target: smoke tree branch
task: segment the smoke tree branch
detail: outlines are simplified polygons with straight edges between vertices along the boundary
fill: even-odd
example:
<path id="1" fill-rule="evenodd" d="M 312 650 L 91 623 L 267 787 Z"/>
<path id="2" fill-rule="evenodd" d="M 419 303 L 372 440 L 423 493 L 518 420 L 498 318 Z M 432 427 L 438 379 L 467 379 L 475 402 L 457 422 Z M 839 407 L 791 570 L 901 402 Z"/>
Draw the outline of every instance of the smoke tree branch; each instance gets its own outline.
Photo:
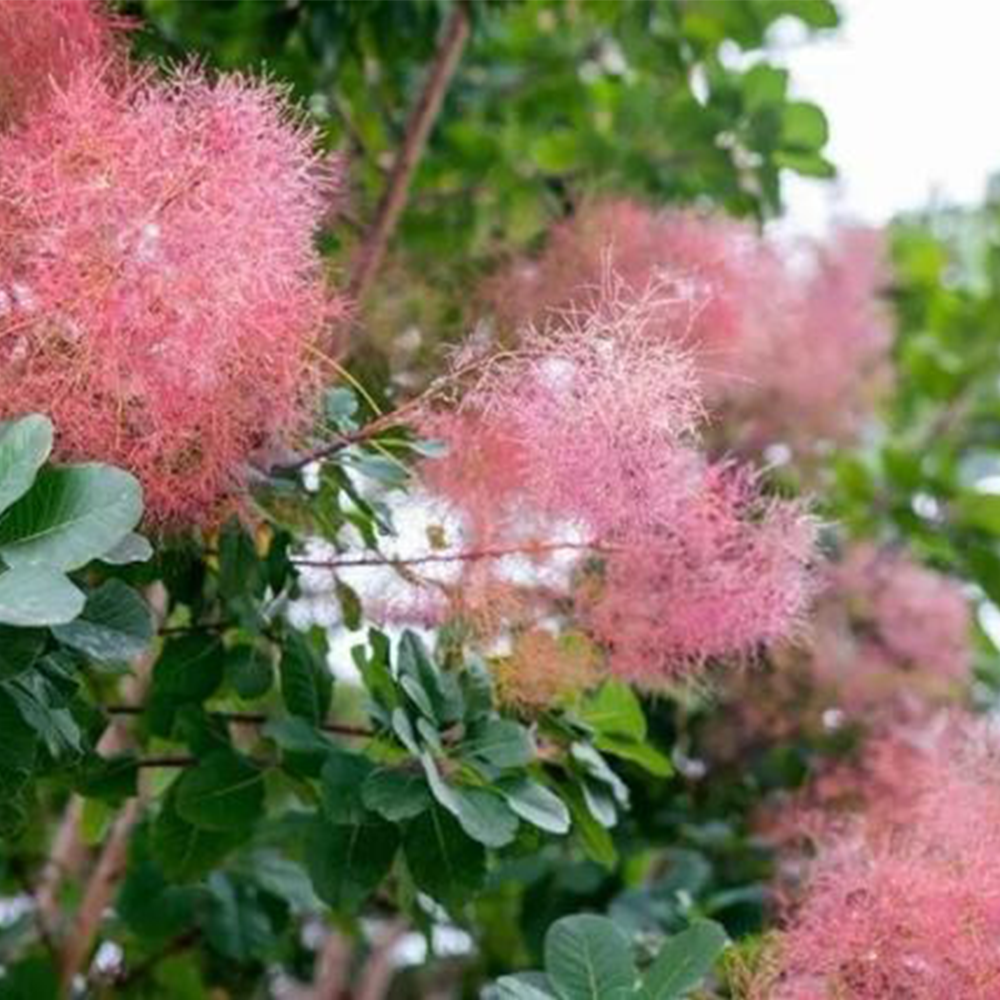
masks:
<path id="1" fill-rule="evenodd" d="M 83 812 L 83 798 L 74 794 L 67 805 L 55 834 L 49 854 L 38 880 L 35 895 L 42 920 L 51 933 L 58 929 L 62 917 L 59 899 L 60 889 L 65 879 L 78 876 L 87 859 L 88 852 L 81 835 Z M 103 733 L 97 745 L 97 752 L 102 756 L 109 757 L 129 748 L 133 742 L 127 723 L 121 720 L 114 720 Z M 126 697 L 133 699 L 141 698 L 147 689 L 155 656 L 147 653 L 136 662 L 133 673 L 124 683 Z M 167 596 L 163 587 L 157 584 L 147 590 L 147 597 L 157 627 L 161 624 L 166 612 Z"/>
<path id="2" fill-rule="evenodd" d="M 396 227 L 405 207 L 414 173 L 470 34 L 471 22 L 468 0 L 456 0 L 444 29 L 431 65 L 428 77 L 408 120 L 403 141 L 377 209 L 373 225 L 360 247 L 351 272 L 348 288 L 353 298 L 360 303 L 364 299 L 381 265 Z"/>

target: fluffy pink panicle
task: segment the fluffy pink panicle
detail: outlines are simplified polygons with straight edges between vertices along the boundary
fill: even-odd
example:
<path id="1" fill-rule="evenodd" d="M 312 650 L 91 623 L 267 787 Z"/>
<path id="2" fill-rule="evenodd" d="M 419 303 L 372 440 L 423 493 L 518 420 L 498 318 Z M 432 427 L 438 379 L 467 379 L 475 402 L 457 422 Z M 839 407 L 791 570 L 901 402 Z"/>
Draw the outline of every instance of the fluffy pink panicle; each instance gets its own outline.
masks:
<path id="1" fill-rule="evenodd" d="M 815 244 L 787 254 L 742 222 L 688 211 L 658 211 L 626 198 L 585 203 L 573 217 L 552 227 L 544 251 L 534 260 L 517 262 L 486 283 L 485 297 L 505 329 L 544 321 L 599 285 L 609 260 L 626 289 L 637 295 L 653 284 L 668 289 L 647 325 L 647 335 L 678 344 L 690 351 L 702 381 L 709 410 L 724 417 L 728 444 L 755 451 L 780 442 L 808 452 L 826 440 L 842 441 L 856 434 L 890 380 L 891 329 L 879 297 L 888 280 L 881 235 L 873 230 L 846 226 L 826 245 Z"/>
<path id="2" fill-rule="evenodd" d="M 817 678 L 836 692 L 845 708 L 858 711 L 884 707 L 895 701 L 933 703 L 954 694 L 968 678 L 971 665 L 971 613 L 968 601 L 959 582 L 923 566 L 901 551 L 885 549 L 862 543 L 849 548 L 843 560 L 828 569 L 828 585 L 814 617 L 812 665 Z"/>
<path id="3" fill-rule="evenodd" d="M 27 113 L 42 108 L 54 89 L 65 86 L 77 72 L 106 66 L 119 47 L 115 32 L 127 24 L 124 20 L 110 15 L 103 0 L 0 0 L 0 129 L 23 119 Z"/>
<path id="4" fill-rule="evenodd" d="M 673 343 L 648 335 L 659 306 L 656 287 L 635 298 L 620 284 L 611 283 L 593 306 L 565 314 L 558 323 L 522 332 L 517 350 L 499 355 L 482 368 L 455 413 L 438 418 L 436 433 L 457 446 L 432 473 L 432 486 L 445 494 L 474 529 L 465 542 L 474 549 L 485 541 L 493 547 L 524 541 L 525 525 L 532 526 L 536 546 L 571 539 L 582 551 L 570 596 L 581 625 L 608 653 L 609 667 L 622 675 L 653 686 L 710 656 L 746 653 L 793 630 L 807 602 L 814 525 L 796 505 L 761 500 L 752 477 L 735 469 L 710 465 L 696 449 L 700 406 L 691 360 Z M 469 435 L 482 441 L 476 475 L 468 475 Z"/>
<path id="5" fill-rule="evenodd" d="M 611 653 L 611 665 L 617 672 L 638 682 L 651 681 L 656 674 L 696 665 L 711 657 L 752 656 L 758 649 L 794 635 L 812 596 L 812 579 L 805 570 L 813 550 L 815 525 L 795 503 L 761 500 L 752 478 L 739 469 L 704 465 L 699 485 L 677 503 L 677 515 L 648 535 L 630 540 L 608 560 L 601 582 L 582 591 L 577 602 L 584 623 Z"/>
<path id="6" fill-rule="evenodd" d="M 654 285 L 670 289 L 673 294 L 660 296 L 646 332 L 684 346 L 706 372 L 725 371 L 734 361 L 732 355 L 750 336 L 749 327 L 763 320 L 764 286 L 768 295 L 774 295 L 777 258 L 748 225 L 723 217 L 676 210 L 658 212 L 634 200 L 619 198 L 588 202 L 571 218 L 554 226 L 542 255 L 533 262 L 519 262 L 486 284 L 486 297 L 506 327 L 543 323 L 552 311 L 571 307 L 583 290 L 599 288 L 609 260 L 624 288 L 635 295 Z"/>
<path id="7" fill-rule="evenodd" d="M 895 996 L 918 1000 L 961 997 L 965 1000 L 998 1000 L 1000 996 L 1000 797 L 996 736 L 974 727 L 972 738 L 959 746 L 941 744 L 949 757 L 929 759 L 932 777 L 919 785 L 925 789 L 890 836 L 882 819 L 872 830 L 862 825 L 827 850 L 817 867 L 804 904 L 785 935 L 782 948 L 784 972 L 774 1000 L 885 1000 Z"/>
<path id="8" fill-rule="evenodd" d="M 889 280 L 883 236 L 879 231 L 860 227 L 843 227 L 826 244 L 809 246 L 803 273 L 781 290 L 769 289 L 772 300 L 771 323 L 757 331 L 742 358 L 742 387 L 736 396 L 740 414 L 750 420 L 757 444 L 781 441 L 802 448 L 813 447 L 816 440 L 843 441 L 855 436 L 891 381 L 890 354 L 893 335 L 888 310 L 881 297 Z"/>
<path id="9" fill-rule="evenodd" d="M 77 75 L 21 127 L 0 138 L 0 416 L 37 410 L 50 413 L 59 429 L 61 455 L 111 460 L 136 472 L 144 482 L 148 515 L 159 524 L 210 523 L 234 505 L 251 454 L 301 427 L 305 415 L 304 394 L 310 383 L 312 344 L 337 309 L 324 284 L 312 236 L 326 208 L 332 176 L 314 152 L 313 135 L 291 119 L 278 88 L 234 75 L 211 82 L 193 69 L 161 82 L 142 75 L 110 88 L 99 75 Z"/>

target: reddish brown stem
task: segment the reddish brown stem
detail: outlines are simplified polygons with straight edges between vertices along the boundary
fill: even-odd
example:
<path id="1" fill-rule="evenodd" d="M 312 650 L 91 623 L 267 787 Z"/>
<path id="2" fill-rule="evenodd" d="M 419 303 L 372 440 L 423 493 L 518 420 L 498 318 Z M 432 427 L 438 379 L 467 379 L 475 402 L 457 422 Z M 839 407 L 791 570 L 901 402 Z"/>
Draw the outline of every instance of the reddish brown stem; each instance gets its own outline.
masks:
<path id="1" fill-rule="evenodd" d="M 406 127 L 403 142 L 389 176 L 387 186 L 378 206 L 374 222 L 356 257 L 349 284 L 349 291 L 358 303 L 364 299 L 380 267 L 395 229 L 406 205 L 413 176 L 469 36 L 471 23 L 468 0 L 456 0 L 442 34 L 425 84 L 412 111 Z"/>
<path id="2" fill-rule="evenodd" d="M 450 553 L 431 553 L 413 557 L 397 558 L 380 555 L 323 559 L 292 558 L 293 565 L 308 568 L 335 569 L 376 566 L 411 566 L 438 563 L 465 562 L 519 555 L 531 556 L 548 554 L 561 551 L 588 551 L 601 553 L 615 551 L 615 546 L 598 543 L 555 542 L 539 544 L 473 549 Z"/>
<path id="3" fill-rule="evenodd" d="M 36 893 L 40 914 L 52 933 L 56 931 L 60 922 L 59 892 L 65 879 L 75 877 L 84 866 L 89 854 L 80 833 L 84 800 L 74 795 L 68 803 L 53 840 L 49 855 L 38 881 Z M 111 756 L 128 748 L 132 741 L 127 726 L 116 720 L 106 729 L 97 745 L 97 752 L 103 756 Z M 123 686 L 128 697 L 142 697 L 148 684 L 155 654 L 150 653 L 140 658 L 135 665 L 133 675 L 126 679 Z M 159 624 L 165 615 L 167 596 L 162 586 L 156 583 L 147 590 L 147 597 L 155 619 Z"/>
<path id="4" fill-rule="evenodd" d="M 228 723 L 260 726 L 272 721 L 272 717 L 264 713 L 246 712 L 211 712 L 210 714 Z M 324 731 L 345 736 L 368 738 L 374 736 L 374 732 L 369 728 L 343 723 L 325 722 L 316 727 Z M 145 705 L 110 705 L 105 707 L 105 711 L 113 715 L 141 715 L 145 710 Z"/>
<path id="5" fill-rule="evenodd" d="M 93 948 L 103 917 L 126 867 L 129 839 L 141 811 L 140 800 L 134 799 L 127 803 L 116 818 L 96 866 L 87 884 L 84 896 L 63 945 L 60 966 L 60 979 L 64 993 L 68 995 L 75 978 L 82 970 Z"/>

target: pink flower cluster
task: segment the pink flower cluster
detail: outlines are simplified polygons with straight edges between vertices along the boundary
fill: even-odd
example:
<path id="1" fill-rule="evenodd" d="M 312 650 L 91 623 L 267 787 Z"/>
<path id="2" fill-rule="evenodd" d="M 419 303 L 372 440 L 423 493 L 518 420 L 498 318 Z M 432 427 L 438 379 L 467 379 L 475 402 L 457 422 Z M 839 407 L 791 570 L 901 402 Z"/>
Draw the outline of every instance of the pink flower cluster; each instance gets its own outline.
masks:
<path id="1" fill-rule="evenodd" d="M 826 246 L 814 246 L 801 276 L 790 272 L 783 292 L 781 285 L 759 289 L 772 303 L 770 322 L 761 327 L 736 369 L 744 378 L 734 398 L 737 418 L 747 419 L 752 442 L 759 445 L 781 440 L 805 452 L 818 441 L 845 442 L 855 437 L 891 383 L 892 330 L 887 308 L 880 295 L 889 283 L 882 234 L 869 229 L 850 227 L 837 231 Z"/>
<path id="2" fill-rule="evenodd" d="M 692 364 L 673 342 L 650 335 L 661 308 L 657 287 L 639 296 L 613 282 L 598 301 L 544 328 L 524 331 L 517 349 L 484 363 L 456 411 L 431 417 L 432 431 L 452 444 L 451 457 L 428 465 L 429 486 L 450 501 L 463 519 L 467 548 L 544 545 L 568 538 L 581 551 L 569 587 L 574 614 L 584 631 L 607 651 L 610 668 L 618 674 L 654 686 L 713 656 L 751 656 L 758 646 L 795 632 L 811 593 L 808 565 L 813 553 L 814 523 L 795 503 L 763 500 L 752 476 L 734 467 L 710 465 L 696 448 L 700 408 Z M 490 573 L 489 560 L 480 560 L 474 571 Z"/>
<path id="3" fill-rule="evenodd" d="M 891 331 L 878 296 L 887 281 L 880 235 L 864 229 L 844 229 L 825 247 L 812 247 L 806 254 L 785 255 L 747 226 L 729 219 L 679 211 L 658 212 L 631 200 L 613 199 L 585 204 L 574 217 L 553 227 L 544 252 L 534 261 L 519 261 L 486 283 L 484 296 L 507 331 L 557 315 L 599 285 L 609 260 L 626 288 L 636 295 L 652 285 L 670 289 L 651 318 L 647 333 L 692 350 L 711 410 L 729 416 L 730 443 L 757 449 L 779 441 L 806 451 L 825 439 L 841 440 L 857 432 L 888 380 Z"/>
<path id="4" fill-rule="evenodd" d="M 313 235 L 328 205 L 334 174 L 314 153 L 314 134 L 293 120 L 278 87 L 230 75 L 211 82 L 197 70 L 183 70 L 162 81 L 120 64 L 111 74 L 100 64 L 84 60 L 24 121 L 0 136 L 0 417 L 36 410 L 50 414 L 59 428 L 61 456 L 113 461 L 136 472 L 144 483 L 148 516 L 160 525 L 210 524 L 239 503 L 250 457 L 295 433 L 307 420 L 315 343 L 340 308 L 325 286 Z M 69 0 L 39 5 L 58 19 L 91 6 Z"/>
<path id="5" fill-rule="evenodd" d="M 918 564 L 901 552 L 859 543 L 848 550 L 842 561 L 829 567 L 826 594 L 818 604 L 813 620 L 812 669 L 817 679 L 835 693 L 842 707 L 852 711 L 931 704 L 955 693 L 968 678 L 971 665 L 971 611 L 959 582 Z"/>
<path id="6" fill-rule="evenodd" d="M 960 997 L 970 1000 L 1000 999 L 1000 784 L 997 776 L 1000 750 L 995 734 L 974 726 L 962 736 L 952 732 L 923 757 L 923 773 L 908 773 L 918 792 L 905 796 L 899 813 L 882 808 L 828 848 L 814 871 L 807 897 L 781 942 L 782 974 L 774 994 L 775 1000 L 882 1000 L 897 996 L 921 1000 Z"/>
<path id="7" fill-rule="evenodd" d="M 65 86 L 83 65 L 105 68 L 120 55 L 120 45 L 116 32 L 128 25 L 121 19 L 110 16 L 103 0 L 0 0 L 0 129 L 43 107 L 53 90 Z"/>

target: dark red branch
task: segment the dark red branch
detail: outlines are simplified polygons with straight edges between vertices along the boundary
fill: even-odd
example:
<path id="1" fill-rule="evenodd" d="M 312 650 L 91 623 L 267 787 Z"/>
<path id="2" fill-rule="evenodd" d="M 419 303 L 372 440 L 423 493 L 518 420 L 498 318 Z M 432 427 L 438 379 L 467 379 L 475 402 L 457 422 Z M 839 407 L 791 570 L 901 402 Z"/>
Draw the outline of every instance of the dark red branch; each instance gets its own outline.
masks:
<path id="1" fill-rule="evenodd" d="M 469 36 L 471 24 L 468 0 L 456 0 L 444 29 L 431 65 L 428 77 L 408 120 L 402 145 L 390 173 L 386 189 L 380 201 L 371 230 L 359 249 L 349 283 L 349 293 L 360 303 L 369 290 L 385 256 L 390 241 L 407 202 L 411 181 Z"/>

